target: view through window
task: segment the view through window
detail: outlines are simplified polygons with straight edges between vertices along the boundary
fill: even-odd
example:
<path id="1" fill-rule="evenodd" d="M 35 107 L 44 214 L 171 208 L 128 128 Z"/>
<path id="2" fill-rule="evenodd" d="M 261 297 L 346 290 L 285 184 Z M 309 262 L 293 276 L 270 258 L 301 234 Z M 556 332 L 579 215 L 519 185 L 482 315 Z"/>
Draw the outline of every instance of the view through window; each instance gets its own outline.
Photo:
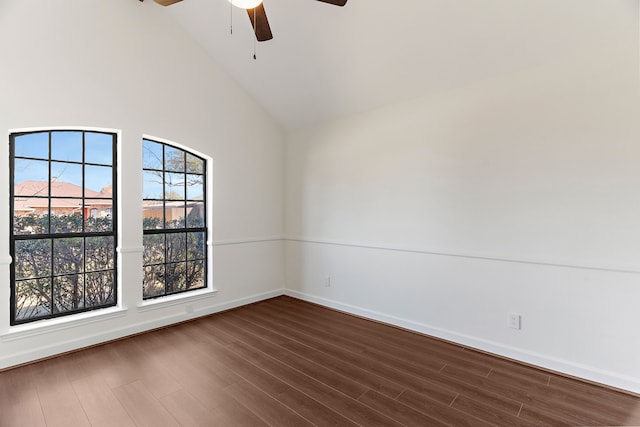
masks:
<path id="1" fill-rule="evenodd" d="M 206 202 L 206 163 L 204 159 L 192 153 L 165 143 L 143 139 L 143 243 L 144 247 L 143 262 L 144 267 L 143 290 L 143 298 L 147 299 L 199 289 L 206 288 L 207 249 Z"/>
<path id="2" fill-rule="evenodd" d="M 116 176 L 116 135 L 112 133 L 72 130 L 56 130 L 11 134 L 10 141 L 11 206 L 10 251 L 13 261 L 11 271 L 11 325 L 116 305 L 117 300 L 116 247 L 117 213 L 115 188 Z"/>

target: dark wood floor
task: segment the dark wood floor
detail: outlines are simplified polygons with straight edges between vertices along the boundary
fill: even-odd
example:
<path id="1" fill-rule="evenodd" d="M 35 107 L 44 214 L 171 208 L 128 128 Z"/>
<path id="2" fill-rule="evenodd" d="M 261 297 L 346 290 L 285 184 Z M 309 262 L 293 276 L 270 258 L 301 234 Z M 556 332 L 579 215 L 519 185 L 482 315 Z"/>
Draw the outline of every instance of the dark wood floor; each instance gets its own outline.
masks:
<path id="1" fill-rule="evenodd" d="M 291 298 L 280 297 L 260 303 L 0 373 L 0 427 L 35 426 L 250 426 L 328 425 L 489 426 L 640 425 L 640 398 L 555 375 L 406 331 L 363 320 Z"/>

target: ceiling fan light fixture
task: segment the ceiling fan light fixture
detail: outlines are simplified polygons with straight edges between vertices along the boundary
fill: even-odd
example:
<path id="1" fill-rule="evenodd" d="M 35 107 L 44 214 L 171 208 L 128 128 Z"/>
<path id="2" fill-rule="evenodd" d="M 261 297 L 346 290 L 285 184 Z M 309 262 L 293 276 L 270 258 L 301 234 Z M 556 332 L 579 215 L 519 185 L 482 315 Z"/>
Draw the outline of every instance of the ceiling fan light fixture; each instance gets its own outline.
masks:
<path id="1" fill-rule="evenodd" d="M 260 5 L 262 2 L 262 0 L 229 0 L 230 3 L 235 6 L 239 8 L 246 9 L 253 9 Z"/>

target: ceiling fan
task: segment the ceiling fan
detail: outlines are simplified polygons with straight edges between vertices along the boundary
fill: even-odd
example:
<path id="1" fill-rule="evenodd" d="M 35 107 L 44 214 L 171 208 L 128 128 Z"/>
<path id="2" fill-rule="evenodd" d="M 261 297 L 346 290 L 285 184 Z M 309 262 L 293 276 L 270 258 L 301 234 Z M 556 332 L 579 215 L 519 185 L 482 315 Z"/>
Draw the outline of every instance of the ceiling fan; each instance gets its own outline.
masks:
<path id="1" fill-rule="evenodd" d="M 262 0 L 229 0 L 232 4 L 241 8 L 246 9 L 257 39 L 260 42 L 272 39 L 273 37 Z M 339 6 L 344 6 L 347 2 L 347 0 L 316 0 L 329 4 Z M 157 3 L 164 6 L 168 6 L 183 0 L 153 0 Z"/>

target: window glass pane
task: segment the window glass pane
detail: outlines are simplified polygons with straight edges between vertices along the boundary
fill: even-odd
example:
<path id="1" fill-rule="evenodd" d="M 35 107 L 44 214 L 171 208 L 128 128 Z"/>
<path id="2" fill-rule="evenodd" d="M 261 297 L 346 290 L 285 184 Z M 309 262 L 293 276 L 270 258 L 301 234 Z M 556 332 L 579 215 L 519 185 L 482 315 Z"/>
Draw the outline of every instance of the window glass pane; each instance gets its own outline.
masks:
<path id="1" fill-rule="evenodd" d="M 19 211 L 18 202 L 14 202 L 13 234 L 18 235 L 44 234 L 49 232 L 49 219 L 48 210 L 45 208 L 40 211 L 40 213 L 28 213 Z"/>
<path id="2" fill-rule="evenodd" d="M 171 202 L 166 202 L 165 207 L 165 228 L 169 228 L 173 229 L 178 228 L 185 228 L 185 202 L 177 202 L 173 201 Z"/>
<path id="3" fill-rule="evenodd" d="M 162 144 L 152 141 L 144 139 L 143 142 L 143 168 L 148 169 L 152 169 L 163 170 L 163 148 Z"/>
<path id="4" fill-rule="evenodd" d="M 17 136 L 15 138 L 15 156 L 22 157 L 27 157 L 43 159 L 49 159 L 49 136 L 48 132 L 40 132 L 38 133 L 33 133 Z"/>
<path id="5" fill-rule="evenodd" d="M 109 134 L 89 132 L 85 132 L 85 162 L 90 163 L 95 163 L 107 165 L 112 165 L 113 149 L 113 136 Z"/>
<path id="6" fill-rule="evenodd" d="M 85 199 L 84 215 L 85 221 L 85 232 L 98 232 L 111 231 L 113 226 L 112 209 L 112 199 Z"/>
<path id="7" fill-rule="evenodd" d="M 103 272 L 87 273 L 85 276 L 85 295 L 86 307 L 93 307 L 112 304 L 115 302 L 115 290 L 114 271 L 105 271 Z"/>
<path id="8" fill-rule="evenodd" d="M 60 131 L 51 133 L 51 160 L 57 160 L 82 162 L 83 151 L 82 136 L 82 132 L 78 131 Z"/>
<path id="9" fill-rule="evenodd" d="M 15 314 L 16 320 L 23 320 L 42 317 L 51 314 L 51 302 L 50 298 L 51 294 L 51 278 L 44 279 L 36 279 L 20 281 L 16 281 L 15 286 L 16 293 L 15 302 Z"/>
<path id="10" fill-rule="evenodd" d="M 187 172 L 191 173 L 202 174 L 204 173 L 204 160 L 196 156 L 186 152 L 186 160 Z"/>
<path id="11" fill-rule="evenodd" d="M 164 195 L 163 190 L 163 173 L 154 171 L 143 171 L 143 199 L 163 199 Z"/>
<path id="12" fill-rule="evenodd" d="M 179 172 L 185 172 L 185 151 L 166 145 L 165 146 L 165 160 L 164 164 L 165 166 L 165 170 Z"/>
<path id="13" fill-rule="evenodd" d="M 187 261 L 187 278 L 188 288 L 191 289 L 203 288 L 205 285 L 205 276 L 204 278 L 205 270 L 205 260 L 199 260 L 197 261 Z"/>
<path id="14" fill-rule="evenodd" d="M 44 233 L 48 232 L 48 220 L 49 204 L 48 197 L 49 193 L 48 174 L 48 162 L 16 159 L 15 163 L 14 194 L 14 233 L 19 234 L 29 234 Z"/>
<path id="15" fill-rule="evenodd" d="M 46 277 L 51 275 L 51 239 L 38 239 L 36 240 L 17 240 L 15 243 L 15 276 L 17 280 L 33 278 L 39 278 Z"/>
<path id="16" fill-rule="evenodd" d="M 113 170 L 111 167 L 95 166 L 87 165 L 85 168 L 85 197 L 99 197 L 112 198 L 113 186 Z"/>
<path id="17" fill-rule="evenodd" d="M 143 263 L 145 266 L 147 265 L 164 263 L 165 259 L 165 234 L 154 234 L 152 235 L 147 235 L 143 236 L 143 244 L 144 248 L 143 259 Z"/>
<path id="18" fill-rule="evenodd" d="M 62 239 L 54 239 L 53 243 L 54 275 L 70 274 L 84 272 L 84 238 L 64 238 Z"/>
<path id="19" fill-rule="evenodd" d="M 172 263 L 166 264 L 165 269 L 165 279 L 166 293 L 168 294 L 183 291 L 187 289 L 186 274 L 186 262 L 181 262 L 179 263 Z"/>
<path id="20" fill-rule="evenodd" d="M 143 201 L 143 229 L 146 230 L 156 229 L 160 229 L 164 228 L 164 220 L 163 216 L 164 212 L 164 206 L 163 202 L 159 201 Z"/>
<path id="21" fill-rule="evenodd" d="M 144 267 L 143 288 L 143 297 L 147 298 L 165 294 L 165 288 L 164 283 L 165 279 L 165 271 L 163 263 L 162 265 L 157 265 L 146 267 Z"/>
<path id="22" fill-rule="evenodd" d="M 85 311 L 89 307 L 115 305 L 117 288 L 114 225 L 117 205 L 113 196 L 115 135 L 97 132 L 71 131 L 51 131 L 24 135 L 11 136 L 12 185 L 11 189 L 13 209 L 10 248 L 12 259 L 12 296 L 13 316 L 10 320 L 12 325 L 74 312 Z M 92 164 L 84 164 L 85 158 Z"/>
<path id="23" fill-rule="evenodd" d="M 205 257 L 205 232 L 188 232 L 187 235 L 187 256 L 189 260 L 204 259 Z"/>
<path id="24" fill-rule="evenodd" d="M 143 175 L 143 227 L 145 231 L 144 240 L 144 299 L 166 295 L 206 286 L 206 277 L 204 273 L 206 261 L 206 232 L 199 231 L 187 233 L 182 230 L 205 227 L 205 179 L 206 166 L 205 161 L 197 156 L 175 147 L 143 139 L 144 166 Z M 157 268 L 150 268 L 163 266 L 162 272 Z M 157 230 L 151 234 L 151 230 Z"/>
<path id="25" fill-rule="evenodd" d="M 60 313 L 78 310 L 84 308 L 84 275 L 74 275 L 55 277 L 53 278 L 54 287 L 53 298 L 54 296 L 53 307 L 56 313 Z"/>
<path id="26" fill-rule="evenodd" d="M 166 235 L 166 258 L 167 262 L 173 262 L 182 261 L 186 260 L 186 233 L 172 233 Z"/>
<path id="27" fill-rule="evenodd" d="M 51 199 L 51 200 L 52 207 L 50 221 L 51 233 L 77 233 L 82 232 L 83 224 L 82 208 L 81 205 L 73 206 L 73 203 L 81 204 L 81 199 Z"/>
<path id="28" fill-rule="evenodd" d="M 85 254 L 86 258 L 85 271 L 95 271 L 113 269 L 115 268 L 114 259 L 115 248 L 114 245 L 114 236 L 101 236 L 99 237 L 86 237 L 85 242 Z"/>
<path id="29" fill-rule="evenodd" d="M 185 200 L 185 175 L 178 173 L 165 173 L 165 198 L 168 200 Z"/>
<path id="30" fill-rule="evenodd" d="M 48 197 L 49 167 L 49 161 L 44 161 L 20 159 L 15 159 L 14 166 L 14 195 L 37 196 Z"/>
<path id="31" fill-rule="evenodd" d="M 187 187 L 187 199 L 194 200 L 203 200 L 204 190 L 203 176 L 199 175 L 187 174 L 186 177 Z"/>
<path id="32" fill-rule="evenodd" d="M 205 210 L 205 206 L 203 202 L 188 202 L 187 207 L 187 228 L 197 228 L 204 227 L 205 221 L 205 216 L 204 218 Z"/>
<path id="33" fill-rule="evenodd" d="M 57 162 L 51 162 L 51 170 L 52 196 L 65 197 L 73 196 L 76 197 L 82 197 L 82 189 L 83 185 L 82 178 L 82 164 L 76 164 Z"/>

